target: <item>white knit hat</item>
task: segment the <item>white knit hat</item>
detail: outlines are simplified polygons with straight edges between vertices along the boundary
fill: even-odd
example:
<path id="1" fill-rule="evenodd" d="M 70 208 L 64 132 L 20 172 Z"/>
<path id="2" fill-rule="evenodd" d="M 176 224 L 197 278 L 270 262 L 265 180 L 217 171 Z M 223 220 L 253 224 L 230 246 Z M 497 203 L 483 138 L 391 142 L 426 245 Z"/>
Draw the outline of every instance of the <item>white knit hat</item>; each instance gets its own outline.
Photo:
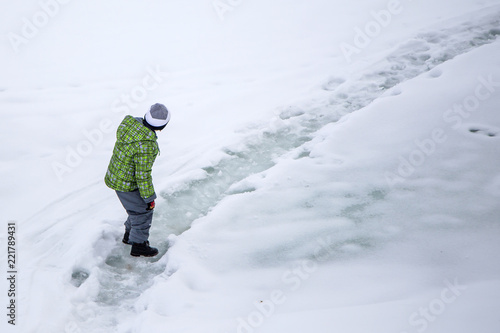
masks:
<path id="1" fill-rule="evenodd" d="M 162 104 L 157 103 L 157 104 L 152 105 L 150 109 L 145 115 L 145 119 L 148 124 L 155 128 L 164 128 L 168 123 L 170 119 L 170 113 L 164 105 Z"/>

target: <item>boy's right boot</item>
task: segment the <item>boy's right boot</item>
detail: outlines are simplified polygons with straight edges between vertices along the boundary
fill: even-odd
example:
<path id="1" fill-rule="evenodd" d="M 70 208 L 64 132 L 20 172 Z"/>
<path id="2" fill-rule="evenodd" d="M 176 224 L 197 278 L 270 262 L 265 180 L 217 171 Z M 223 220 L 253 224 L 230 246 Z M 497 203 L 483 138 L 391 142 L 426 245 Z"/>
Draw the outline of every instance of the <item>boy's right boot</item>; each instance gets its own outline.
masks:
<path id="1" fill-rule="evenodd" d="M 152 257 L 157 255 L 159 251 L 155 248 L 149 246 L 149 243 L 150 242 L 146 241 L 142 243 L 133 243 L 132 246 L 130 254 L 133 256 L 138 257 L 142 256 L 147 257 Z"/>

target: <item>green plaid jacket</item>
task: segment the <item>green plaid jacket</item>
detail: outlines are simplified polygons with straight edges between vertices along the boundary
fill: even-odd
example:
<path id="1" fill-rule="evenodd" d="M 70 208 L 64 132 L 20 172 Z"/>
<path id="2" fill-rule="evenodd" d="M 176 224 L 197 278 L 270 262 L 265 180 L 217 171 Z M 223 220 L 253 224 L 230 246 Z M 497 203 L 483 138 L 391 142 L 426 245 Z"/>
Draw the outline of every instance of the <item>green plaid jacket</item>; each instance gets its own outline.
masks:
<path id="1" fill-rule="evenodd" d="M 151 171 L 154 162 L 159 151 L 156 134 L 151 130 L 143 125 L 141 121 L 131 116 L 126 116 L 119 126 L 117 132 L 117 140 L 113 152 L 105 177 L 105 182 L 107 186 L 117 191 L 128 192 L 139 189 L 141 197 L 147 202 L 154 200 L 156 196 L 152 181 Z"/>

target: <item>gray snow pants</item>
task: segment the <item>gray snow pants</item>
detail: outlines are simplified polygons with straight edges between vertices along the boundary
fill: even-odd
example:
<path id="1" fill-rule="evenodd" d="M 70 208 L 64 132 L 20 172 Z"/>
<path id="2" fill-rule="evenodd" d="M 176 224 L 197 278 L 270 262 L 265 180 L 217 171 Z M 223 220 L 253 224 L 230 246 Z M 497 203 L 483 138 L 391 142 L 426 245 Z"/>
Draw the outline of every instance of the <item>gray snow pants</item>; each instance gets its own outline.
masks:
<path id="1" fill-rule="evenodd" d="M 148 240 L 149 236 L 149 230 L 152 224 L 153 210 L 148 210 L 148 204 L 144 202 L 139 193 L 139 189 L 131 192 L 124 192 L 116 191 L 118 197 L 128 214 L 128 217 L 125 223 L 126 232 L 130 230 L 129 241 L 133 243 L 142 243 Z"/>

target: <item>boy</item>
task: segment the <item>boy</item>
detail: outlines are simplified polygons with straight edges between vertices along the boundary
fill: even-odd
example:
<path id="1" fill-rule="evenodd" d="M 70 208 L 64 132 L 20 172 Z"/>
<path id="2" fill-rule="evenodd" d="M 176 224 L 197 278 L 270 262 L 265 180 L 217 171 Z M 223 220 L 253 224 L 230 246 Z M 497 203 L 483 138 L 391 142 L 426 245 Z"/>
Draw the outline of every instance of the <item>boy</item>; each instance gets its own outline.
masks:
<path id="1" fill-rule="evenodd" d="M 149 230 L 151 226 L 156 197 L 151 174 L 152 166 L 159 151 L 156 132 L 162 130 L 168 123 L 170 119 L 170 113 L 164 105 L 158 103 L 153 105 L 143 118 L 135 118 L 129 115 L 124 118 L 117 130 L 117 139 L 105 178 L 106 185 L 116 191 L 118 197 L 128 214 L 125 224 L 125 233 L 123 239 L 123 243 L 132 245 L 130 254 L 137 257 L 142 256 L 149 257 L 156 256 L 159 250 L 149 246 Z"/>

